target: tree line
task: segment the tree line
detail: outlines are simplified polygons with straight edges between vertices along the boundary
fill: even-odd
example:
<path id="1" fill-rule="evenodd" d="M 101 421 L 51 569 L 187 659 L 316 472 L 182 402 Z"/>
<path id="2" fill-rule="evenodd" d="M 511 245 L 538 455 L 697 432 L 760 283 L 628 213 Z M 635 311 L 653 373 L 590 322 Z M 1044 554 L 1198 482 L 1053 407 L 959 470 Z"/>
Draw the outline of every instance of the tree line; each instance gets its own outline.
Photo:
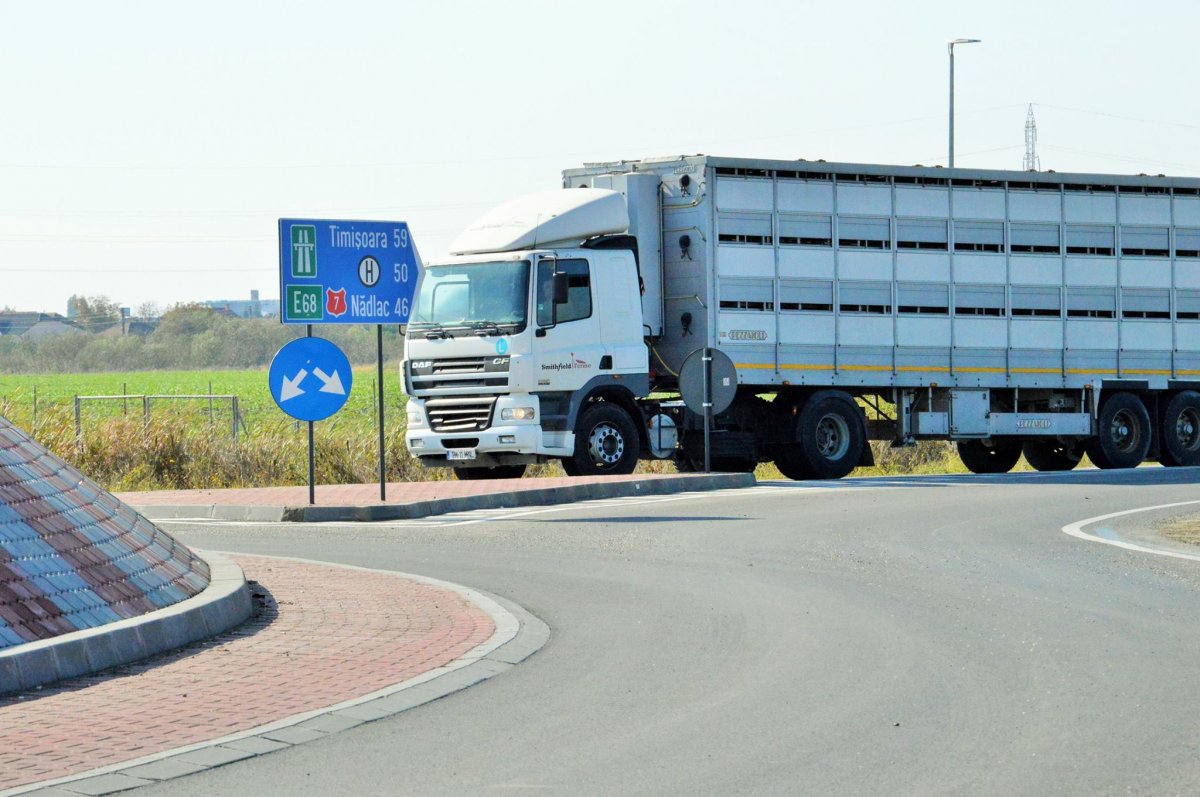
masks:
<path id="1" fill-rule="evenodd" d="M 199 304 L 178 304 L 165 312 L 155 327 L 147 331 L 135 321 L 125 334 L 115 334 L 121 318 L 110 311 L 116 305 L 103 297 L 92 297 L 88 302 L 82 331 L 72 331 L 35 340 L 12 335 L 0 336 L 0 374 L 157 370 L 193 370 L 266 366 L 281 346 L 306 333 L 302 325 L 282 325 L 278 319 L 247 319 L 230 316 Z M 355 365 L 376 361 L 376 328 L 369 325 L 318 325 L 313 333 L 336 343 Z M 396 325 L 384 326 L 384 357 L 389 360 L 400 359 L 401 345 Z"/>

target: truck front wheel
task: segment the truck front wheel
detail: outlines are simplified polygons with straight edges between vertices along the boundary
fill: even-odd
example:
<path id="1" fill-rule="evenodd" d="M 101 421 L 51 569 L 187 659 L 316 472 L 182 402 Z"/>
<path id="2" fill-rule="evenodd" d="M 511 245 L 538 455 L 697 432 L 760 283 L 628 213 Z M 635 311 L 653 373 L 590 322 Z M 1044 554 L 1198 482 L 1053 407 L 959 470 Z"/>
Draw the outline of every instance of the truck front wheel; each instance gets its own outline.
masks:
<path id="1" fill-rule="evenodd" d="M 1098 435 L 1087 443 L 1086 452 L 1096 466 L 1103 469 L 1129 468 L 1136 467 L 1145 459 L 1151 445 L 1151 423 L 1149 414 L 1141 399 L 1130 393 L 1123 392 L 1113 394 L 1103 403 L 1098 420 Z"/>
<path id="2" fill-rule="evenodd" d="M 1168 403 L 1162 417 L 1161 430 L 1162 438 L 1160 450 L 1160 463 L 1166 466 L 1189 466 L 1200 465 L 1200 394 L 1195 391 L 1184 391 L 1175 395 Z"/>
<path id="3" fill-rule="evenodd" d="M 632 473 L 636 465 L 640 449 L 637 429 L 627 413 L 619 406 L 605 401 L 588 405 L 583 411 L 576 426 L 574 455 L 563 460 L 563 468 L 570 476 L 604 475 L 622 475 Z"/>
<path id="4" fill-rule="evenodd" d="M 993 440 L 988 441 L 978 440 L 961 440 L 957 442 L 957 449 L 960 459 L 970 472 L 977 474 L 991 474 L 1006 473 L 1013 468 L 1021 456 L 1022 448 L 1019 442 L 1008 440 Z"/>

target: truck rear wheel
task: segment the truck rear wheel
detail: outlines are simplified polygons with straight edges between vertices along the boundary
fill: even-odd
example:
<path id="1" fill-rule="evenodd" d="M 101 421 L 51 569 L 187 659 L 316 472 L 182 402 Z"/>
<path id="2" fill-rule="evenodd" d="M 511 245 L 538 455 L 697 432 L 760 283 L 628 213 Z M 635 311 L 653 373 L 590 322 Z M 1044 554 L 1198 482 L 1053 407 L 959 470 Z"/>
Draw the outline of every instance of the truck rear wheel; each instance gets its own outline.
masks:
<path id="1" fill-rule="evenodd" d="M 1047 472 L 1068 471 L 1076 467 L 1082 459 L 1083 452 L 1078 445 L 1054 440 L 1032 440 L 1024 443 L 1023 448 L 1024 456 L 1031 467 L 1038 471 Z"/>
<path id="2" fill-rule="evenodd" d="M 814 474 L 804 461 L 798 451 L 791 453 L 782 453 L 775 458 L 774 463 L 783 476 L 792 480 L 806 480 L 815 478 Z"/>
<path id="3" fill-rule="evenodd" d="M 1200 394 L 1195 391 L 1184 391 L 1175 395 L 1168 403 L 1163 413 L 1160 429 L 1162 437 L 1160 449 L 1160 462 L 1165 466 L 1191 466 L 1200 465 Z"/>
<path id="4" fill-rule="evenodd" d="M 640 447 L 637 428 L 624 409 L 612 403 L 600 402 L 587 406 L 580 415 L 575 432 L 575 448 L 573 456 L 562 461 L 564 469 L 570 476 L 591 475 L 622 475 L 632 473 L 637 463 Z"/>
<path id="5" fill-rule="evenodd" d="M 526 470 L 526 465 L 501 465 L 492 467 L 470 468 L 454 468 L 454 475 L 459 480 L 509 479 L 521 478 Z"/>
<path id="6" fill-rule="evenodd" d="M 1112 394 L 1104 403 L 1098 417 L 1098 435 L 1087 442 L 1086 451 L 1093 464 L 1103 469 L 1131 468 L 1138 466 L 1145 458 L 1150 448 L 1152 431 L 1150 416 L 1143 403 L 1136 395 L 1125 392 Z"/>
<path id="7" fill-rule="evenodd" d="M 850 395 L 837 391 L 815 393 L 803 406 L 798 413 L 794 429 L 796 445 L 775 462 L 781 473 L 793 479 L 801 478 L 832 479 L 840 478 L 850 473 L 860 462 L 866 442 L 866 431 L 861 412 Z"/>
<path id="8" fill-rule="evenodd" d="M 976 474 L 991 474 L 1006 473 L 1013 468 L 1021 456 L 1022 446 L 1017 441 L 991 439 L 993 440 L 961 440 L 956 443 L 959 457 L 968 470 Z"/>

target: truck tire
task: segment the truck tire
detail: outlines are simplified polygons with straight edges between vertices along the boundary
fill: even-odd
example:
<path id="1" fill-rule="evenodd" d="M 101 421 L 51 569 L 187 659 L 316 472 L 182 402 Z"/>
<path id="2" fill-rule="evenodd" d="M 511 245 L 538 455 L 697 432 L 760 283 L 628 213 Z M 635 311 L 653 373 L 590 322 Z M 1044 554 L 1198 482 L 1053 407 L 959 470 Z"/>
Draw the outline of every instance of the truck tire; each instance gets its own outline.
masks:
<path id="1" fill-rule="evenodd" d="M 849 474 L 861 460 L 866 443 L 866 432 L 861 411 L 849 395 L 837 390 L 815 393 L 801 408 L 794 427 L 796 446 L 782 458 L 792 472 L 810 474 L 800 478 L 837 479 Z"/>
<path id="2" fill-rule="evenodd" d="M 1163 413 L 1160 425 L 1161 438 L 1160 453 L 1160 463 L 1165 466 L 1191 466 L 1200 465 L 1200 394 L 1195 391 L 1184 391 L 1175 395 L 1168 403 Z"/>
<path id="3" fill-rule="evenodd" d="M 1152 425 L 1149 414 L 1144 404 L 1136 395 L 1125 392 L 1111 394 L 1103 404 L 1098 419 L 1098 435 L 1089 440 L 1085 449 L 1092 462 L 1098 467 L 1104 469 L 1132 468 L 1138 466 L 1145 459 L 1151 444 Z"/>
<path id="4" fill-rule="evenodd" d="M 1021 457 L 1022 445 L 1017 441 L 993 439 L 991 440 L 961 440 L 956 443 L 959 457 L 968 470 L 976 474 L 996 474 L 1009 472 Z"/>
<path id="5" fill-rule="evenodd" d="M 456 479 L 461 480 L 506 479 L 522 478 L 526 470 L 526 465 L 498 465 L 500 466 L 473 468 L 453 468 Z"/>
<path id="6" fill-rule="evenodd" d="M 1032 440 L 1024 443 L 1023 448 L 1024 456 L 1031 467 L 1038 471 L 1045 472 L 1069 471 L 1075 468 L 1082 459 L 1083 451 L 1078 445 L 1055 440 Z"/>
<path id="7" fill-rule="evenodd" d="M 598 402 L 588 405 L 581 413 L 575 429 L 575 450 L 573 456 L 562 461 L 564 469 L 570 476 L 605 475 L 622 475 L 632 473 L 639 457 L 640 445 L 637 428 L 625 410 L 615 404 L 607 402 Z"/>
<path id="8" fill-rule="evenodd" d="M 808 480 L 816 477 L 798 452 L 786 452 L 776 456 L 774 464 L 783 476 L 792 480 Z"/>

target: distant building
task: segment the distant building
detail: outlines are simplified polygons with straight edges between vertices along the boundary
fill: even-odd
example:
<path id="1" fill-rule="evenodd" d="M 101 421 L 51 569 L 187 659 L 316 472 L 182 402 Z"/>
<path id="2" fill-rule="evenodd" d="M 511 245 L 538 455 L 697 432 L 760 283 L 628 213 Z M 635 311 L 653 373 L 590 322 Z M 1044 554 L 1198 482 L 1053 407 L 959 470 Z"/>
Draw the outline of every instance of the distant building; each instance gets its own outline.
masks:
<path id="1" fill-rule="evenodd" d="M 37 340 L 54 335 L 81 331 L 77 324 L 68 318 L 56 313 L 28 312 L 0 312 L 0 335 L 14 335 L 28 339 Z"/>
<path id="2" fill-rule="evenodd" d="M 251 318 L 274 317 L 279 316 L 279 300 L 268 300 L 264 301 L 260 299 L 258 290 L 251 290 L 250 300 L 213 300 L 202 302 L 207 306 L 219 312 L 242 318 Z"/>

